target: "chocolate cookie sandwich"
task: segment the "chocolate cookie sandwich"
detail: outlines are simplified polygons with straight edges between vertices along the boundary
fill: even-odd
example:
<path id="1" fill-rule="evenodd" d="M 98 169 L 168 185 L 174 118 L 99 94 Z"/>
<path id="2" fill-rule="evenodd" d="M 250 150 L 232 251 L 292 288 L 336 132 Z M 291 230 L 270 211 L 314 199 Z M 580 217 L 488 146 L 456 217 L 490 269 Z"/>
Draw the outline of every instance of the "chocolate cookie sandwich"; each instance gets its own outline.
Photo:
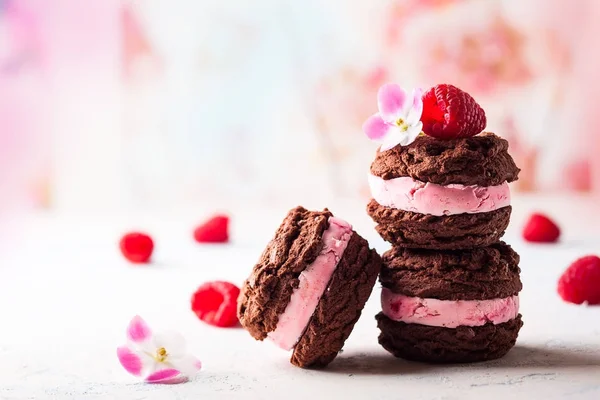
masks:
<path id="1" fill-rule="evenodd" d="M 376 229 L 383 239 L 397 246 L 411 248 L 450 249 L 472 248 L 490 245 L 500 239 L 508 225 L 511 212 L 509 183 L 517 179 L 519 171 L 508 151 L 508 142 L 492 133 L 479 134 L 485 127 L 485 113 L 469 95 L 449 85 L 437 85 L 422 96 L 414 91 L 412 100 L 396 85 L 387 85 L 381 88 L 378 98 L 380 112 L 368 120 L 363 127 L 369 138 L 382 143 L 370 168 L 369 184 L 373 198 L 366 209 L 377 225 Z M 427 135 L 418 136 L 422 129 Z"/>
<path id="2" fill-rule="evenodd" d="M 325 366 L 334 359 L 343 346 L 371 293 L 381 267 L 381 258 L 347 222 L 335 217 L 326 209 L 320 212 L 297 207 L 289 212 L 242 287 L 238 303 L 238 317 L 244 328 L 257 340 L 270 339 L 281 348 L 292 351 L 290 363 L 304 368 Z"/>
<path id="3" fill-rule="evenodd" d="M 522 287 L 519 275 L 519 257 L 508 244 L 501 242 L 488 247 L 469 250 L 440 251 L 402 248 L 396 247 L 384 254 L 380 280 L 383 287 L 381 298 L 383 311 L 376 316 L 380 332 L 379 343 L 393 355 L 410 360 L 437 363 L 458 363 L 490 360 L 502 357 L 514 346 L 522 323 L 519 311 L 519 293 Z"/>

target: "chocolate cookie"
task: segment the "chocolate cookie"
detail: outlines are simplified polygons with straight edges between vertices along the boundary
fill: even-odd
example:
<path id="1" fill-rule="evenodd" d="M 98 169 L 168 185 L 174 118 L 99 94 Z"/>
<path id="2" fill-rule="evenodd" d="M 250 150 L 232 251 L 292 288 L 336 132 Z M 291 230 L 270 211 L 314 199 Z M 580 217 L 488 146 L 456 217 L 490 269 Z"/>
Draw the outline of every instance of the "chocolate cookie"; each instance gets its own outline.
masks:
<path id="1" fill-rule="evenodd" d="M 440 140 L 427 136 L 418 137 L 414 142 L 407 146 L 397 146 L 390 150 L 382 152 L 378 151 L 375 159 L 371 166 L 371 173 L 386 180 L 406 176 L 422 181 L 442 185 L 455 184 L 485 186 L 494 186 L 517 180 L 520 169 L 515 164 L 508 152 L 508 142 L 492 133 L 484 133 L 473 137 L 450 140 Z"/>
<path id="2" fill-rule="evenodd" d="M 381 333 L 379 337 L 379 343 L 387 350 L 395 356 L 409 360 L 432 363 L 460 363 L 484 361 L 496 359 L 505 355 L 515 344 L 520 329 L 523 325 L 520 314 L 512 320 L 496 325 L 489 323 L 477 327 L 461 326 L 454 328 L 449 328 L 405 323 L 392 320 L 380 312 L 376 317 Z"/>
<path id="3" fill-rule="evenodd" d="M 291 362 L 300 367 L 323 367 L 333 360 L 344 344 L 370 295 L 381 266 L 381 258 L 346 222 L 334 217 L 328 210 L 317 212 L 298 207 L 289 212 L 243 286 L 238 301 L 238 315 L 241 323 L 255 339 L 262 340 L 268 337 L 284 349 L 293 350 Z"/>
<path id="4" fill-rule="evenodd" d="M 489 212 L 473 214 L 461 214 L 442 216 L 437 216 L 406 211 L 382 206 L 374 200 L 371 200 L 367 207 L 367 212 L 377 224 L 376 229 L 383 239 L 398 247 L 411 248 L 436 249 L 444 250 L 449 249 L 466 249 L 487 246 L 498 241 L 503 235 L 509 223 L 512 207 L 508 206 Z"/>
<path id="5" fill-rule="evenodd" d="M 395 247 L 383 254 L 383 266 L 379 278 L 382 285 L 396 293 L 414 297 L 448 300 L 485 300 L 515 296 L 522 290 L 522 284 L 520 279 L 519 256 L 510 246 L 502 241 L 487 247 L 465 250 L 442 251 L 418 249 L 406 249 Z"/>

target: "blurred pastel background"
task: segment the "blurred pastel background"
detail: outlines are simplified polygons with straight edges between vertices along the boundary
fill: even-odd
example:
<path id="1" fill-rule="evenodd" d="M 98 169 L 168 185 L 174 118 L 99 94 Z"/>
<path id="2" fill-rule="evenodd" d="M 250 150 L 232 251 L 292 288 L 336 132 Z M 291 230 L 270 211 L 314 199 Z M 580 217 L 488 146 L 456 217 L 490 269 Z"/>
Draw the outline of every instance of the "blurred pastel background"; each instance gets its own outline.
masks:
<path id="1" fill-rule="evenodd" d="M 213 0 L 138 1 L 0 0 L 0 204 L 5 212 L 11 206 L 59 213 L 228 208 L 289 208 L 300 203 L 321 207 L 344 201 L 354 202 L 361 212 L 367 199 L 366 173 L 375 148 L 361 133 L 361 123 L 376 110 L 375 92 L 383 82 L 396 81 L 407 87 L 452 83 L 471 93 L 488 112 L 488 129 L 510 140 L 511 152 L 524 171 L 513 189 L 525 198 L 533 194 L 544 199 L 559 199 L 557 209 L 566 209 L 570 198 L 600 199 L 600 139 L 596 126 L 600 84 L 596 79 L 600 58 L 595 50 L 600 2 L 593 0 L 509 0 L 465 1 L 453 0 L 303 1 L 260 0 L 236 3 Z"/>
<path id="2" fill-rule="evenodd" d="M 346 400 L 398 397 L 417 399 L 600 399 L 600 308 L 564 304 L 556 293 L 556 281 L 575 258 L 600 252 L 600 141 L 598 109 L 600 102 L 600 0 L 0 0 L 0 322 L 0 399 L 91 399 L 250 398 L 338 398 L 341 388 Z M 347 221 L 381 253 L 390 248 L 377 234 L 365 209 L 369 199 L 366 177 L 377 147 L 362 134 L 362 122 L 377 110 L 376 92 L 387 81 L 409 88 L 451 83 L 471 93 L 487 112 L 488 129 L 509 140 L 510 151 L 523 172 L 511 188 L 513 211 L 505 239 L 521 254 L 523 327 L 517 347 L 503 362 L 429 369 L 397 363 L 378 346 L 374 314 L 380 311 L 379 284 L 338 360 L 342 368 L 331 374 L 296 370 L 277 347 L 253 341 L 242 329 L 222 330 L 201 323 L 190 309 L 190 297 L 201 283 L 216 279 L 242 284 L 287 210 L 300 204 L 312 209 L 327 208 Z M 125 341 L 124 328 L 133 315 L 142 315 L 150 324 L 182 332 L 207 369 L 192 383 L 176 386 L 139 385 L 119 367 L 114 350 Z M 532 211 L 546 212 L 563 230 L 559 245 L 524 243 L 519 231 Z M 131 264 L 120 254 L 118 243 L 124 232 L 140 230 L 151 235 L 156 246 L 149 264 Z M 206 217 L 222 211 L 231 217 L 231 244 L 196 244 L 192 232 Z"/>

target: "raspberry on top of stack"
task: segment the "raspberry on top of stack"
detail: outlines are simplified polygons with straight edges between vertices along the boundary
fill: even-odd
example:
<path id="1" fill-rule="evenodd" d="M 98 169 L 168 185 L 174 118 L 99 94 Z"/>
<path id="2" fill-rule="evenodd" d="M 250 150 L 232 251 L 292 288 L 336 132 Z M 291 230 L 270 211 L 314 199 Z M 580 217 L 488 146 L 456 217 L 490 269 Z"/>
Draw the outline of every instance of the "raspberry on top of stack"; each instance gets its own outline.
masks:
<path id="1" fill-rule="evenodd" d="M 518 294 L 522 287 L 519 275 L 519 257 L 509 245 L 499 241 L 508 225 L 511 212 L 509 183 L 518 179 L 519 169 L 509 154 L 507 141 L 491 133 L 482 133 L 486 125 L 485 112 L 470 95 L 451 85 L 438 85 L 423 93 L 418 89 L 409 94 L 397 85 L 387 84 L 380 88 L 378 95 L 379 112 L 365 122 L 363 129 L 369 138 L 381 144 L 370 170 L 369 183 L 373 198 L 366 209 L 375 222 L 378 233 L 394 247 L 384 254 L 380 280 L 382 284 L 382 312 L 377 315 L 381 345 L 395 356 L 418 361 L 437 362 L 468 362 L 488 360 L 503 356 L 513 347 L 522 324 L 519 308 Z"/>

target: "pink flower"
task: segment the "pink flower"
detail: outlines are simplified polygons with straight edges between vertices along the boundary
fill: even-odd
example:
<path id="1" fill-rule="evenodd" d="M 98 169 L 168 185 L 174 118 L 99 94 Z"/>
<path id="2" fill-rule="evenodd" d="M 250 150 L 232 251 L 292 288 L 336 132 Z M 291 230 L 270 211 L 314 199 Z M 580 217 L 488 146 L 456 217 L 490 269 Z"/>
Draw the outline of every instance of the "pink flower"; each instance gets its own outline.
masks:
<path id="1" fill-rule="evenodd" d="M 152 331 L 141 317 L 135 316 L 131 321 L 127 329 L 127 345 L 117 348 L 117 355 L 120 362 L 127 372 L 135 376 L 142 377 L 147 383 L 175 383 L 182 382 L 194 375 L 202 368 L 199 360 L 193 356 L 186 353 L 185 340 L 181 335 L 175 332 L 157 334 L 153 335 Z"/>
<path id="2" fill-rule="evenodd" d="M 422 123 L 420 120 L 423 108 L 422 95 L 422 89 L 414 89 L 409 97 L 405 90 L 396 84 L 385 84 L 378 90 L 378 106 L 379 112 L 368 118 L 363 125 L 363 130 L 370 139 L 381 144 L 380 151 L 386 151 L 398 145 L 405 146 L 413 142 L 421 132 L 422 128 Z"/>

